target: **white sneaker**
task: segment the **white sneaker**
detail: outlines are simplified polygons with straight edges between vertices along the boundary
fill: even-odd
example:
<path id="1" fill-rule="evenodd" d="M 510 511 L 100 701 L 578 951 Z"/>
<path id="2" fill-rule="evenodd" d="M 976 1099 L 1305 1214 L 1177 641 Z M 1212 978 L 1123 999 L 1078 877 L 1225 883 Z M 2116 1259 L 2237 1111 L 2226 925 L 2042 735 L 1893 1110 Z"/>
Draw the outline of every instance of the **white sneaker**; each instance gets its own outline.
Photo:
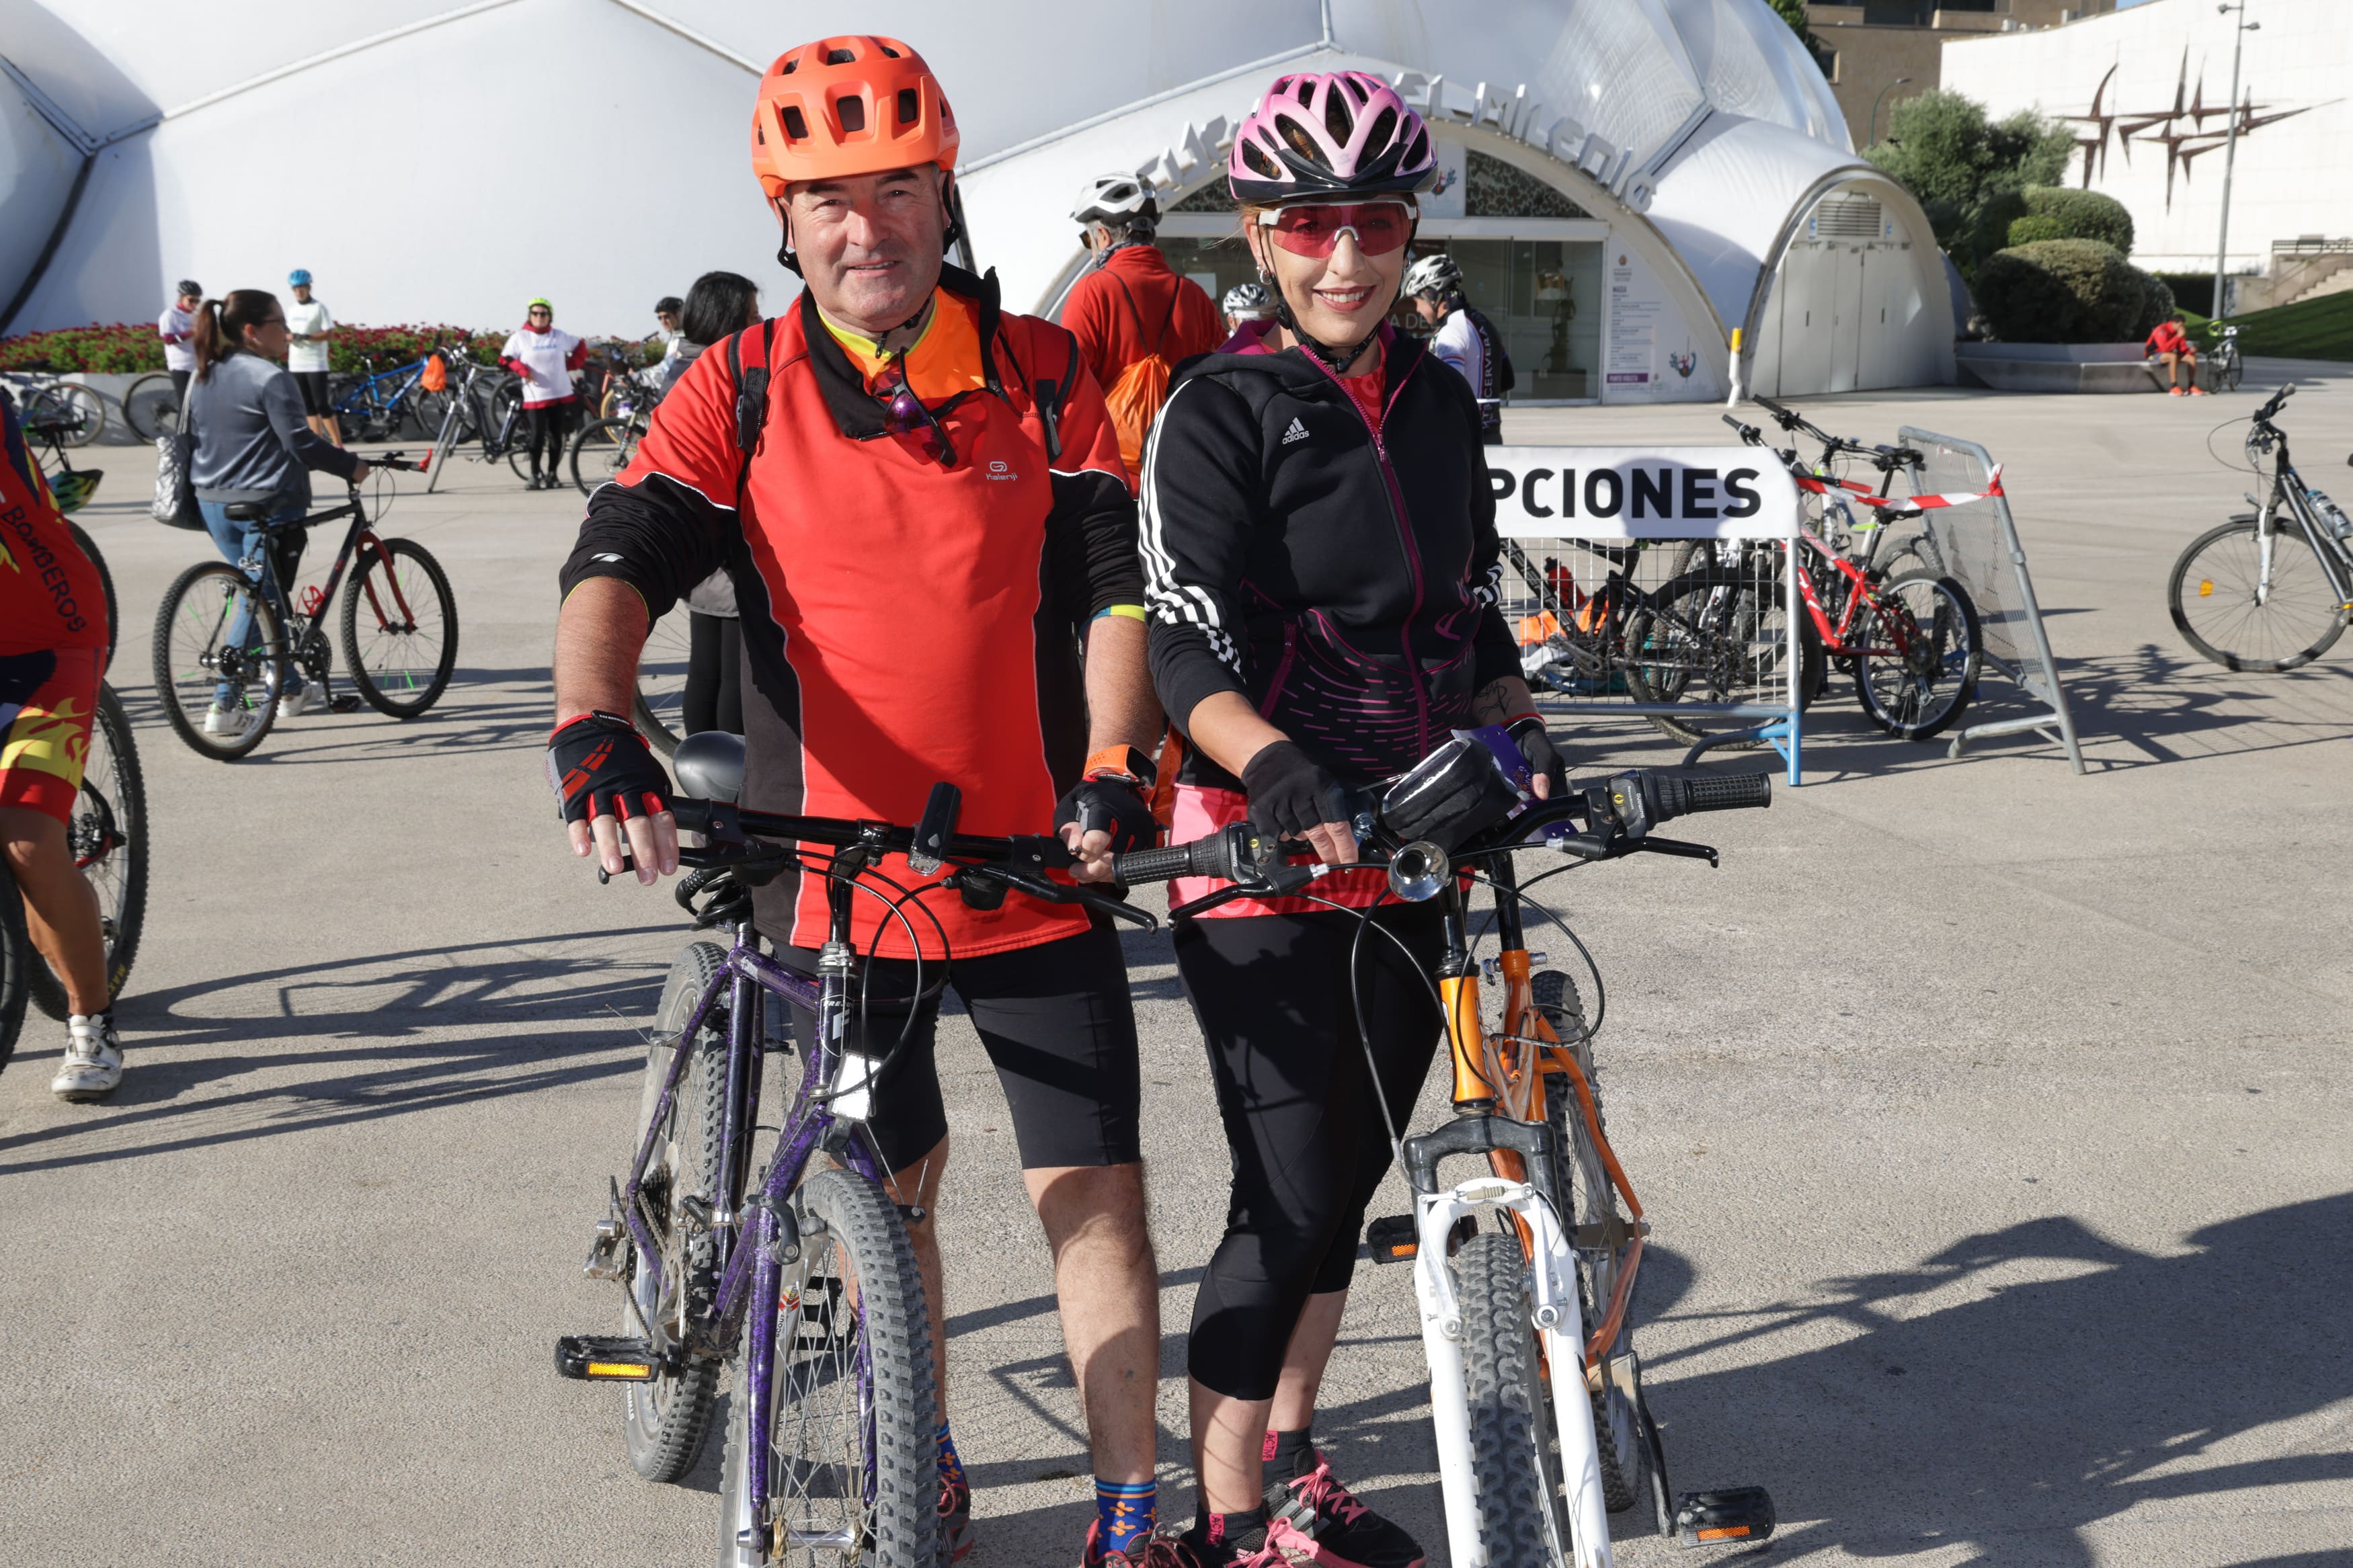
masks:
<path id="1" fill-rule="evenodd" d="M 123 1073 L 122 1056 L 110 1013 L 92 1016 L 75 1015 L 69 1018 L 69 1040 L 61 1067 L 51 1085 L 52 1093 L 67 1101 L 84 1102 L 100 1100 L 119 1087 Z"/>
<path id="2" fill-rule="evenodd" d="M 318 689 L 315 685 L 305 685 L 301 689 L 279 699 L 277 710 L 277 719 L 281 721 L 297 718 L 311 707 Z"/>
<path id="3" fill-rule="evenodd" d="M 206 734 L 235 736 L 241 733 L 250 723 L 250 715 L 242 708 L 229 708 L 216 703 L 208 708 L 203 726 Z"/>

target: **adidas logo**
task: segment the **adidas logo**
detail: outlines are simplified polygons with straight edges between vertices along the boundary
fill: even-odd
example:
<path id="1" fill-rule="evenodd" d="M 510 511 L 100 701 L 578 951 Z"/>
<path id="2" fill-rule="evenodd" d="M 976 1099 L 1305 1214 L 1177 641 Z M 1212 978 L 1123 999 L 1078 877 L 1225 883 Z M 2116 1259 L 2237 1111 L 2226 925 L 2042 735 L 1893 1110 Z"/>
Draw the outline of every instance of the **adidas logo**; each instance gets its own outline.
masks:
<path id="1" fill-rule="evenodd" d="M 1309 433 L 1299 419 L 1294 417 L 1282 439 L 1281 444 L 1287 445 L 1308 437 Z"/>

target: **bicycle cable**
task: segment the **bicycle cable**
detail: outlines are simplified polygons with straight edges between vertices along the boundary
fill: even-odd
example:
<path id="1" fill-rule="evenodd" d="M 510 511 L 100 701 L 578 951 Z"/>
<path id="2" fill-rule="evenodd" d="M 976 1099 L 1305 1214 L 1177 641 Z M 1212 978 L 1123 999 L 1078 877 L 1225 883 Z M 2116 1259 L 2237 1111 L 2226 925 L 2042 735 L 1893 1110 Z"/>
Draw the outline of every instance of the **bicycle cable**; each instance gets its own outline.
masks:
<path id="1" fill-rule="evenodd" d="M 2227 470 L 2250 472 L 2260 480 L 2265 478 L 2263 468 L 2257 464 L 2234 462 L 2225 458 L 2212 447 L 2213 436 L 2240 424 L 2252 424 L 2253 415 L 2227 419 L 2214 426 L 2206 434 L 2205 444 L 2209 456 Z"/>
<path id="2" fill-rule="evenodd" d="M 1585 1026 L 1587 1039 L 1598 1037 L 1606 1012 L 1606 985 L 1588 949 L 1569 925 L 1546 905 L 1526 897 L 1526 889 L 1546 878 L 1581 868 L 1585 862 L 1575 862 L 1541 873 L 1528 884 L 1511 889 L 1516 900 L 1535 909 L 1545 921 L 1559 930 L 1577 949 L 1592 979 L 1595 1012 Z M 1473 947 L 1492 931 L 1496 912 L 1491 909 L 1484 917 L 1485 922 L 1472 942 Z M 1474 871 L 1470 873 L 1474 881 L 1484 883 L 1500 893 L 1504 890 L 1486 875 Z"/>

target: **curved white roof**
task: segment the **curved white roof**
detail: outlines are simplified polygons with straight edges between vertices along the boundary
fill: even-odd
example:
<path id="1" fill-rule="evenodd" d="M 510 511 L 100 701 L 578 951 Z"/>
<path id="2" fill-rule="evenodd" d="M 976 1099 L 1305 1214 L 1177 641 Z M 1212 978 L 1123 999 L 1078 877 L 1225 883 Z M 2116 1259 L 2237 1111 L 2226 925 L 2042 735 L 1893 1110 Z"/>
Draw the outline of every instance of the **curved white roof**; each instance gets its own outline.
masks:
<path id="1" fill-rule="evenodd" d="M 16 329 L 153 315 L 170 279 L 191 273 L 216 289 L 280 279 L 293 264 L 319 271 L 322 295 L 351 320 L 505 321 L 532 293 L 553 294 L 568 325 L 599 331 L 642 329 L 650 300 L 708 267 L 733 267 L 781 291 L 772 219 L 754 195 L 742 148 L 753 78 L 783 47 L 826 32 L 878 31 L 907 39 L 940 71 L 963 128 L 983 260 L 1002 260 L 1015 300 L 1044 286 L 1021 259 L 1030 225 L 1050 225 L 1055 249 L 1068 249 L 1066 190 L 1030 205 L 1039 176 L 1148 162 L 1168 145 L 1157 103 L 1236 119 L 1269 77 L 1314 55 L 1442 79 L 1441 97 L 1477 103 L 1482 89 L 1520 136 L 1575 163 L 1567 127 L 1614 152 L 1598 176 L 1641 206 L 1646 169 L 1662 204 L 1705 226 L 1674 194 L 1677 147 L 1734 116 L 1776 134 L 1742 140 L 1764 163 L 1743 186 L 1777 211 L 1740 226 L 1772 230 L 1825 163 L 1852 160 L 1843 121 L 1794 37 L 1761 0 L 1054 0 L 1018 8 L 942 0 L 807 0 L 782 13 L 715 0 L 383 0 L 365 7 L 322 6 L 306 0 L 214 0 L 196 26 L 183 5 L 132 0 L 55 9 L 33 0 L 0 0 L 0 51 L 100 153 L 79 214 Z M 0 303 L 11 294 L 53 222 L 72 151 L 1 89 Z M 1114 118 L 1134 138 L 1087 130 Z"/>

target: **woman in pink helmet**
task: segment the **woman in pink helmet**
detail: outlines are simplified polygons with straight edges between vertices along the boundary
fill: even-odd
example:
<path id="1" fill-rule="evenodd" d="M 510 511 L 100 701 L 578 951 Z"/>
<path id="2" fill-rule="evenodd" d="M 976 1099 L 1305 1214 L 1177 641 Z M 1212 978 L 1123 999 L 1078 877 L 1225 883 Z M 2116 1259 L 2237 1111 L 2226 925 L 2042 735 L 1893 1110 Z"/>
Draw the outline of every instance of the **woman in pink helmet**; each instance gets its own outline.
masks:
<path id="1" fill-rule="evenodd" d="M 1141 500 L 1154 680 L 1185 743 L 1171 839 L 1187 842 L 1247 816 L 1262 830 L 1308 842 L 1327 864 L 1356 858 L 1344 792 L 1402 773 L 1461 726 L 1504 722 L 1553 786 L 1564 773 L 1519 674 L 1514 642 L 1495 607 L 1498 549 L 1477 405 L 1463 380 L 1388 326 L 1419 213 L 1414 199 L 1437 173 L 1427 126 L 1377 77 L 1341 71 L 1280 78 L 1238 132 L 1228 170 L 1249 245 L 1277 315 L 1261 353 L 1218 353 L 1192 362 L 1172 386 L 1144 457 Z M 1366 1205 L 1392 1157 L 1350 990 L 1357 915 L 1302 899 L 1231 902 L 1177 929 L 1176 962 L 1208 1044 L 1234 1171 L 1228 1226 L 1198 1293 L 1189 1352 L 1200 1518 L 1181 1544 L 1204 1568 L 1272 1568 L 1288 1546 L 1331 1568 L 1417 1568 L 1424 1554 L 1408 1533 L 1351 1496 L 1312 1446 L 1315 1394 L 1340 1322 Z M 1376 909 L 1356 973 L 1382 1098 L 1402 1116 L 1415 1102 L 1442 1029 L 1426 975 L 1442 948 L 1439 905 L 1387 902 L 1377 871 L 1328 874 L 1316 892 L 1351 910 Z M 1196 897 L 1214 884 L 1178 882 L 1171 899 Z"/>

